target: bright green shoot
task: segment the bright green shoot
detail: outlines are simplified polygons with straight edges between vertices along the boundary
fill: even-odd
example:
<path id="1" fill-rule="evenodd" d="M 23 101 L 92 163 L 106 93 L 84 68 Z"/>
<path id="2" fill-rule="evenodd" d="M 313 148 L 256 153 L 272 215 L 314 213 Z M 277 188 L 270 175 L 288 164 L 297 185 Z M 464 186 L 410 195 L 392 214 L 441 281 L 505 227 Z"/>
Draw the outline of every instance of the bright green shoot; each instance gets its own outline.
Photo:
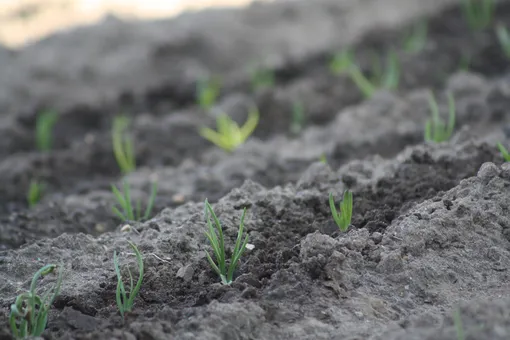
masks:
<path id="1" fill-rule="evenodd" d="M 330 193 L 329 198 L 330 209 L 334 219 L 337 225 L 342 232 L 346 232 L 351 224 L 353 203 L 353 196 L 351 190 L 346 190 L 343 195 L 343 199 L 339 206 L 340 212 L 338 212 L 335 206 L 334 198 L 332 193 Z"/>
<path id="2" fill-rule="evenodd" d="M 38 115 L 36 123 L 36 146 L 38 150 L 45 152 L 50 151 L 52 147 L 52 130 L 58 119 L 58 113 L 53 111 L 46 111 Z"/>
<path id="3" fill-rule="evenodd" d="M 205 200 L 205 215 L 208 229 L 205 233 L 212 247 L 216 262 L 213 259 L 207 251 L 206 254 L 208 260 L 213 270 L 220 276 L 222 284 L 229 285 L 233 282 L 233 275 L 239 261 L 246 248 L 248 240 L 248 234 L 242 241 L 244 226 L 244 221 L 246 212 L 246 208 L 244 208 L 241 219 L 236 242 L 232 254 L 228 268 L 227 268 L 224 238 L 222 227 L 210 204 Z M 214 226 L 211 220 L 211 216 L 214 222 Z"/>
<path id="4" fill-rule="evenodd" d="M 112 138 L 114 155 L 121 171 L 124 174 L 130 173 L 136 168 L 133 141 L 132 137 L 127 133 L 127 129 L 129 125 L 130 121 L 128 117 L 124 116 L 118 116 L 114 118 L 112 132 Z"/>
<path id="5" fill-rule="evenodd" d="M 205 110 L 209 110 L 215 103 L 220 93 L 221 87 L 220 80 L 216 77 L 210 77 L 199 82 L 197 86 L 197 101 L 201 108 Z"/>
<path id="6" fill-rule="evenodd" d="M 44 266 L 36 272 L 32 279 L 29 291 L 20 295 L 16 298 L 15 303 L 11 305 L 11 309 L 9 321 L 13 336 L 17 339 L 23 339 L 31 336 L 36 337 L 40 336 L 46 328 L 48 316 L 48 312 L 53 302 L 59 293 L 62 280 L 63 268 L 58 269 L 58 277 L 55 285 L 51 288 L 41 297 L 36 292 L 36 285 L 39 278 L 54 272 L 57 266 L 53 264 L 49 264 Z"/>
<path id="7" fill-rule="evenodd" d="M 27 201 L 30 208 L 34 207 L 41 199 L 43 194 L 44 188 L 44 184 L 37 180 L 33 179 L 30 183 L 29 188 L 27 194 Z"/>
<path id="8" fill-rule="evenodd" d="M 305 117 L 305 112 L 304 107 L 302 103 L 298 101 L 297 101 L 293 103 L 292 120 L 290 127 L 290 132 L 294 135 L 298 135 L 301 131 L 303 128 Z"/>
<path id="9" fill-rule="evenodd" d="M 143 259 L 141 254 L 135 244 L 129 241 L 129 244 L 135 253 L 137 261 L 139 276 L 135 286 L 133 278 L 131 271 L 128 266 L 129 282 L 129 295 L 126 293 L 127 291 L 124 284 L 119 265 L 116 251 L 114 251 L 114 265 L 116 274 L 118 279 L 116 293 L 116 302 L 121 316 L 123 320 L 126 313 L 131 312 L 134 304 L 134 300 L 138 294 L 142 284 L 144 272 L 144 268 Z"/>
<path id="10" fill-rule="evenodd" d="M 116 186 L 112 184 L 112 191 L 117 201 L 118 207 L 114 205 L 112 208 L 113 213 L 117 216 L 123 221 L 142 221 L 146 220 L 150 217 L 154 204 L 157 192 L 158 187 L 158 183 L 155 181 L 153 182 L 151 192 L 147 206 L 143 215 L 141 215 L 141 202 L 138 200 L 135 207 L 133 207 L 131 197 L 129 184 L 125 178 L 123 181 L 123 192 L 120 191 Z"/>
<path id="11" fill-rule="evenodd" d="M 273 87 L 275 82 L 275 78 L 274 74 L 271 70 L 263 68 L 253 68 L 251 72 L 251 82 L 252 90 L 255 92 L 259 90 Z"/>
<path id="12" fill-rule="evenodd" d="M 335 75 L 341 75 L 349 71 L 353 65 L 355 57 L 353 51 L 348 49 L 334 55 L 334 56 L 330 62 L 329 67 L 330 71 Z"/>
<path id="13" fill-rule="evenodd" d="M 510 162 L 510 154 L 506 148 L 501 144 L 503 143 L 498 143 L 497 146 L 501 154 L 505 161 L 506 162 Z"/>
<path id="14" fill-rule="evenodd" d="M 472 30 L 480 30 L 485 28 L 490 25 L 492 21 L 495 8 L 495 0 L 462 0 L 463 4 L 463 8 L 464 16 Z"/>
<path id="15" fill-rule="evenodd" d="M 233 151 L 245 142 L 248 137 L 252 134 L 258 124 L 259 118 L 258 108 L 252 107 L 249 112 L 247 122 L 241 127 L 226 114 L 222 114 L 217 117 L 216 122 L 218 131 L 215 131 L 207 127 L 202 127 L 200 130 L 200 135 L 211 142 L 220 147 L 226 151 L 231 152 Z"/>
<path id="16" fill-rule="evenodd" d="M 509 60 L 510 58 L 510 34 L 509 34 L 507 29 L 504 25 L 500 24 L 496 27 L 496 33 L 497 37 L 505 55 Z"/>
<path id="17" fill-rule="evenodd" d="M 404 50 L 409 53 L 413 54 L 421 52 L 424 48 L 427 42 L 428 28 L 428 24 L 426 20 L 421 20 L 413 26 L 411 31 L 404 41 Z"/>
<path id="18" fill-rule="evenodd" d="M 440 119 L 439 114 L 439 110 L 437 102 L 434 97 L 432 93 L 429 93 L 429 105 L 431 112 L 431 118 L 426 122 L 425 127 L 425 141 L 438 143 L 443 142 L 449 140 L 453 132 L 455 124 L 455 118 L 456 112 L 454 99 L 451 93 L 448 93 L 448 99 L 449 117 L 447 125 Z"/>
<path id="19" fill-rule="evenodd" d="M 319 157 L 319 161 L 322 163 L 327 165 L 328 163 L 327 158 L 325 153 L 322 153 Z"/>
<path id="20" fill-rule="evenodd" d="M 346 73 L 360 90 L 366 98 L 370 98 L 379 88 L 384 88 L 390 90 L 394 90 L 398 88 L 400 76 L 400 67 L 398 58 L 396 52 L 392 50 L 387 54 L 385 67 L 383 70 L 382 62 L 378 55 L 374 54 L 372 59 L 372 79 L 368 79 L 354 62 L 354 55 L 349 49 L 336 55 L 330 63 L 330 69 L 334 74 L 338 75 Z"/>

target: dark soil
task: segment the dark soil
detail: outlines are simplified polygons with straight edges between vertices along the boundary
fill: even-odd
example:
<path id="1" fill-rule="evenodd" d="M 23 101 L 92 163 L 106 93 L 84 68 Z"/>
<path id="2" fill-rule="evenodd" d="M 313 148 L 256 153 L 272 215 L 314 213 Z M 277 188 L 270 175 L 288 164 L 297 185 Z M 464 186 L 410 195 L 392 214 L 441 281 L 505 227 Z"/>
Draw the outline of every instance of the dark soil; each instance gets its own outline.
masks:
<path id="1" fill-rule="evenodd" d="M 10 339 L 9 309 L 18 294 L 26 290 L 34 273 L 46 263 L 63 264 L 64 278 L 61 293 L 54 302 L 43 337 L 53 339 L 509 339 L 510 197 L 510 162 L 505 164 L 495 145 L 500 141 L 509 147 L 510 61 L 504 56 L 494 33 L 494 24 L 510 21 L 510 3 L 500 1 L 492 27 L 479 31 L 470 30 L 456 1 L 383 0 L 353 1 L 320 0 L 255 4 L 243 10 L 210 10 L 152 22 L 124 22 L 112 17 L 97 25 L 62 32 L 16 51 L 0 50 L 0 96 L 0 283 L 0 339 Z M 113 154 L 110 134 L 113 117 L 123 112 L 132 118 L 131 131 L 135 141 L 137 169 L 127 176 L 134 199 L 148 199 L 152 179 L 157 178 L 159 186 L 153 217 L 144 223 L 131 223 L 131 232 L 110 210 L 115 201 L 109 186 L 123 180 Z M 327 67 L 332 54 L 350 46 L 356 50 L 356 60 L 368 75 L 372 55 L 397 48 L 402 67 L 398 91 L 379 91 L 368 101 L 347 77 L 333 75 Z M 204 199 L 209 199 L 224 227 L 227 245 L 234 244 L 243 208 L 248 208 L 245 224 L 250 246 L 242 258 L 231 286 L 222 285 L 204 255 L 210 249 L 205 236 Z M 199 127 L 214 124 L 214 114 L 222 110 L 241 123 L 254 102 L 262 115 L 254 136 L 232 153 L 224 152 L 199 136 Z M 133 311 L 122 321 L 115 302 L 116 278 L 113 263 L 113 250 L 120 253 L 121 263 L 136 268 L 127 240 L 135 242 L 143 255 L 145 269 L 143 283 Z M 427 100 L 430 89 L 436 93 L 442 114 L 446 112 L 446 92 L 452 93 L 456 103 L 456 129 L 447 143 L 423 143 L 424 124 L 430 113 Z M 59 119 L 54 129 L 54 148 L 47 153 L 35 150 L 34 132 L 37 114 L 48 108 L 59 111 Z M 343 234 L 333 221 L 327 199 L 330 192 L 338 199 L 346 188 L 354 193 L 353 225 Z M 224 87 L 214 109 L 207 113 L 195 104 L 196 82 L 210 74 L 221 76 Z M 402 50 L 403 35 L 422 18 L 428 19 L 429 35 L 424 50 L 413 55 Z M 249 66 L 258 63 L 275 73 L 275 85 L 255 92 L 250 89 Z M 25 196 L 33 178 L 45 182 L 45 195 L 35 207 L 29 208 Z M 304 104 L 306 124 L 298 135 L 291 134 L 292 106 L 298 100 Z M 460 70 L 461 61 L 469 57 L 469 70 Z M 49 287 L 54 278 L 41 279 L 40 287 Z M 324 154 L 327 164 L 318 161 Z"/>

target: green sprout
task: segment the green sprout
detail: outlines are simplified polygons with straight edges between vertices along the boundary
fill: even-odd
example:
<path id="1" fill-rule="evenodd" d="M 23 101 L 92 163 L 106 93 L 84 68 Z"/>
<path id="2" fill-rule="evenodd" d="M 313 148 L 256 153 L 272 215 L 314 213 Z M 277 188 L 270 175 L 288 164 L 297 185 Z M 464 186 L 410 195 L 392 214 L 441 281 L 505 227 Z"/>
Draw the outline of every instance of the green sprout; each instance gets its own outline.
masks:
<path id="1" fill-rule="evenodd" d="M 298 101 L 297 101 L 293 103 L 292 120 L 290 127 L 290 132 L 294 135 L 298 135 L 301 131 L 303 128 L 305 117 L 305 112 L 304 107 L 302 103 Z"/>
<path id="2" fill-rule="evenodd" d="M 427 42 L 428 29 L 428 25 L 426 20 L 421 20 L 413 26 L 411 31 L 404 41 L 404 50 L 409 53 L 418 53 L 423 50 Z"/>
<path id="3" fill-rule="evenodd" d="M 343 199 L 339 206 L 340 212 L 338 212 L 335 206 L 334 198 L 332 193 L 330 193 L 329 198 L 329 203 L 331 212 L 336 223 L 339 228 L 342 232 L 346 232 L 351 224 L 353 203 L 353 196 L 351 190 L 346 190 L 343 195 Z"/>
<path id="4" fill-rule="evenodd" d="M 30 208 L 34 207 L 41 199 L 43 195 L 44 188 L 44 184 L 37 180 L 33 179 L 34 180 L 31 180 L 27 194 L 27 201 Z"/>
<path id="5" fill-rule="evenodd" d="M 259 113 L 257 107 L 252 107 L 249 112 L 247 122 L 241 127 L 226 114 L 222 114 L 217 117 L 216 122 L 218 131 L 215 131 L 207 127 L 202 127 L 200 130 L 200 135 L 211 142 L 220 147 L 226 151 L 231 152 L 233 151 L 245 142 L 248 137 L 252 134 L 258 124 L 259 118 Z"/>
<path id="6" fill-rule="evenodd" d="M 380 57 L 376 54 L 373 55 L 372 70 L 373 76 L 372 83 L 377 87 L 386 89 L 391 90 L 396 90 L 398 87 L 400 75 L 400 70 L 398 56 L 394 50 L 390 50 L 386 56 L 386 67 L 383 71 L 382 61 Z"/>
<path id="7" fill-rule="evenodd" d="M 352 50 L 348 49 L 341 52 L 335 54 L 329 64 L 329 68 L 333 75 L 341 75 L 350 70 L 350 69 L 354 63 L 354 54 Z"/>
<path id="8" fill-rule="evenodd" d="M 205 233 L 213 249 L 213 253 L 217 262 L 216 264 L 208 252 L 205 253 L 212 268 L 221 278 L 222 284 L 229 285 L 233 282 L 233 275 L 239 261 L 246 248 L 248 240 L 248 235 L 242 240 L 244 226 L 244 222 L 246 211 L 245 207 L 243 211 L 238 232 L 237 238 L 228 269 L 226 263 L 226 255 L 223 232 L 221 225 L 211 206 L 206 199 L 205 204 L 205 216 L 208 227 L 208 231 Z M 211 215 L 214 221 L 214 227 L 211 219 Z"/>
<path id="9" fill-rule="evenodd" d="M 503 143 L 498 143 L 497 146 L 501 154 L 505 161 L 506 162 L 510 162 L 510 154 L 506 148 L 501 144 Z"/>
<path id="10" fill-rule="evenodd" d="M 463 54 L 460 59 L 459 64 L 459 70 L 461 71 L 468 72 L 471 66 L 472 60 L 473 59 L 472 55 L 468 54 Z"/>
<path id="11" fill-rule="evenodd" d="M 453 97 L 451 93 L 448 93 L 448 99 L 449 117 L 447 125 L 440 119 L 439 114 L 439 110 L 437 102 L 434 97 L 432 93 L 429 93 L 429 105 L 431 112 L 432 117 L 426 121 L 425 128 L 425 141 L 438 143 L 443 142 L 449 140 L 453 132 L 455 123 L 455 102 Z"/>
<path id="12" fill-rule="evenodd" d="M 215 103 L 220 93 L 221 87 L 220 80 L 216 77 L 212 77 L 200 81 L 197 85 L 197 101 L 199 105 L 202 109 L 207 110 L 211 108 Z"/>
<path id="13" fill-rule="evenodd" d="M 495 4 L 494 0 L 462 0 L 463 4 L 463 8 L 464 16 L 472 30 L 480 30 L 485 28 L 491 24 L 493 16 L 495 9 Z"/>
<path id="14" fill-rule="evenodd" d="M 460 310 L 458 307 L 453 314 L 453 318 L 454 326 L 456 331 L 457 339 L 460 340 L 464 340 L 466 339 L 461 316 Z"/>
<path id="15" fill-rule="evenodd" d="M 510 58 L 510 34 L 509 34 L 507 29 L 504 25 L 500 24 L 496 27 L 496 33 L 497 37 L 505 55 L 509 60 Z"/>
<path id="16" fill-rule="evenodd" d="M 29 291 L 20 295 L 16 298 L 15 303 L 11 305 L 11 309 L 9 321 L 13 336 L 17 339 L 23 339 L 30 336 L 37 337 L 41 335 L 46 328 L 48 316 L 48 312 L 54 300 L 59 293 L 62 280 L 63 269 L 60 267 L 56 284 L 51 288 L 41 297 L 36 292 L 36 285 L 39 278 L 54 272 L 57 266 L 53 264 L 49 264 L 44 266 L 36 272 L 32 279 Z"/>
<path id="17" fill-rule="evenodd" d="M 36 146 L 38 150 L 45 152 L 51 150 L 52 146 L 52 130 L 58 119 L 58 113 L 53 111 L 46 111 L 38 115 L 36 122 Z"/>
<path id="18" fill-rule="evenodd" d="M 129 297 L 127 296 L 126 291 L 125 285 L 124 285 L 119 265 L 116 251 L 114 251 L 114 263 L 115 271 L 117 276 L 116 301 L 119 311 L 123 320 L 124 320 L 125 314 L 132 311 L 134 301 L 141 287 L 142 281 L 143 281 L 144 269 L 143 259 L 141 254 L 135 244 L 128 242 L 131 247 L 135 253 L 137 261 L 139 275 L 138 280 L 135 287 L 134 284 L 133 277 L 131 271 L 128 266 L 129 282 Z"/>
<path id="19" fill-rule="evenodd" d="M 274 72 L 268 69 L 258 67 L 254 67 L 251 72 L 251 82 L 252 90 L 255 92 L 262 89 L 270 88 L 274 86 L 275 80 Z"/>
<path id="20" fill-rule="evenodd" d="M 322 163 L 327 165 L 328 163 L 327 158 L 325 153 L 322 153 L 319 157 L 319 161 Z"/>
<path id="21" fill-rule="evenodd" d="M 155 181 L 153 182 L 151 192 L 147 206 L 143 215 L 141 215 L 141 203 L 138 199 L 135 208 L 133 208 L 130 191 L 130 187 L 128 182 L 125 178 L 123 181 L 123 192 L 120 191 L 116 186 L 112 184 L 111 188 L 114 195 L 120 208 L 120 209 L 116 206 L 111 207 L 114 214 L 124 221 L 143 221 L 149 218 L 153 208 L 157 192 L 158 187 L 158 183 Z"/>
<path id="22" fill-rule="evenodd" d="M 129 125 L 130 121 L 128 117 L 124 116 L 118 116 L 114 118 L 112 132 L 112 138 L 114 155 L 121 171 L 124 174 L 130 173 L 136 168 L 133 141 L 132 137 L 127 133 L 127 129 Z"/>
<path id="23" fill-rule="evenodd" d="M 369 80 L 355 63 L 353 54 L 351 51 L 347 50 L 336 55 L 330 63 L 330 70 L 337 75 L 346 73 L 356 85 L 364 95 L 366 98 L 370 98 L 378 88 L 384 88 L 390 90 L 394 90 L 398 88 L 400 76 L 400 70 L 399 61 L 396 52 L 392 50 L 386 55 L 386 66 L 383 70 L 381 58 L 374 54 L 372 59 L 372 79 Z"/>

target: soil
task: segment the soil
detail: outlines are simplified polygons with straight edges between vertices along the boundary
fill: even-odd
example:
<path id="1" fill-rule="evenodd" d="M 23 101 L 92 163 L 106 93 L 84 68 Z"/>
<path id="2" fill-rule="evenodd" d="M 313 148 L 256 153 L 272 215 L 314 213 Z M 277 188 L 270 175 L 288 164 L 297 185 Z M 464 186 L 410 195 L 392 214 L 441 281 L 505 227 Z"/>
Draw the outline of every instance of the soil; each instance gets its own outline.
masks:
<path id="1" fill-rule="evenodd" d="M 63 288 L 50 309 L 45 339 L 510 339 L 510 208 L 510 164 L 500 156 L 496 142 L 510 146 L 510 63 L 500 48 L 492 26 L 479 32 L 469 29 L 457 1 L 382 0 L 358 1 L 302 1 L 255 3 L 244 9 L 208 10 L 163 20 L 130 22 L 111 17 L 102 23 L 58 33 L 18 50 L 2 48 L 0 76 L 0 279 L 0 339 L 10 339 L 9 309 L 18 294 L 27 290 L 34 273 L 46 263 L 59 264 L 64 271 Z M 122 222 L 110 211 L 115 199 L 109 187 L 123 179 L 112 153 L 110 134 L 113 116 L 122 113 L 131 116 L 138 168 L 127 176 L 134 199 L 147 200 L 151 181 L 157 178 L 159 187 L 153 215 L 147 222 Z M 356 59 L 364 71 L 368 71 L 372 54 L 398 48 L 402 77 L 397 91 L 379 91 L 367 100 L 347 77 L 332 75 L 327 65 L 334 52 L 350 46 L 356 50 Z M 242 257 L 231 285 L 224 285 L 210 267 L 204 253 L 211 250 L 205 235 L 204 201 L 207 197 L 223 225 L 228 249 L 235 242 L 242 209 L 247 208 L 245 227 L 251 245 Z M 252 103 L 256 103 L 261 113 L 259 126 L 246 143 L 230 154 L 199 137 L 198 128 L 214 124 L 214 114 L 222 110 L 241 123 Z M 112 253 L 118 251 L 122 264 L 136 272 L 136 262 L 127 241 L 136 243 L 144 260 L 143 284 L 132 311 L 123 322 L 114 300 L 117 282 Z M 424 143 L 424 125 L 429 116 L 428 91 L 436 93 L 442 114 L 446 114 L 446 93 L 453 93 L 456 105 L 456 128 L 451 140 L 441 143 Z M 34 133 L 37 114 L 47 108 L 59 111 L 51 152 L 36 151 Z M 330 191 L 338 199 L 346 188 L 354 193 L 352 225 L 345 234 L 333 222 L 328 201 Z M 222 77 L 222 94 L 211 112 L 203 111 L 195 102 L 196 83 L 208 74 Z M 401 50 L 404 33 L 425 17 L 430 31 L 424 51 L 414 54 Z M 264 66 L 276 74 L 273 87 L 251 91 L 249 68 L 254 65 Z M 44 197 L 30 209 L 25 198 L 31 180 L 37 178 L 45 183 Z M 305 106 L 305 124 L 299 134 L 291 134 L 292 106 L 298 99 Z M 510 20 L 510 2 L 499 2 L 494 23 Z M 56 278 L 48 275 L 38 283 L 42 290 L 53 284 Z M 468 69 L 459 68 L 468 55 L 470 61 Z M 318 161 L 324 154 L 328 164 Z"/>

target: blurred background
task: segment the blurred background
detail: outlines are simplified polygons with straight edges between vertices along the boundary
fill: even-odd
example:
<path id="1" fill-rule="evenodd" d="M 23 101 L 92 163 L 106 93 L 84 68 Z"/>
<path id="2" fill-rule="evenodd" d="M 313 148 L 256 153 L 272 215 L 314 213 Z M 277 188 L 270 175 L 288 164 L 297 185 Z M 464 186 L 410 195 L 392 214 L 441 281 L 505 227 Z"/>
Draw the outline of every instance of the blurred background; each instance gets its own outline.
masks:
<path id="1" fill-rule="evenodd" d="M 254 0 L 0 0 L 0 42 L 11 47 L 18 47 L 26 43 L 40 38 L 49 34 L 54 31 L 82 24 L 88 24 L 100 20 L 105 16 L 111 14 L 122 18 L 133 19 L 158 18 L 174 16 L 185 11 L 196 10 L 210 7 L 245 6 Z M 257 0 L 266 2 L 272 0 Z"/>

